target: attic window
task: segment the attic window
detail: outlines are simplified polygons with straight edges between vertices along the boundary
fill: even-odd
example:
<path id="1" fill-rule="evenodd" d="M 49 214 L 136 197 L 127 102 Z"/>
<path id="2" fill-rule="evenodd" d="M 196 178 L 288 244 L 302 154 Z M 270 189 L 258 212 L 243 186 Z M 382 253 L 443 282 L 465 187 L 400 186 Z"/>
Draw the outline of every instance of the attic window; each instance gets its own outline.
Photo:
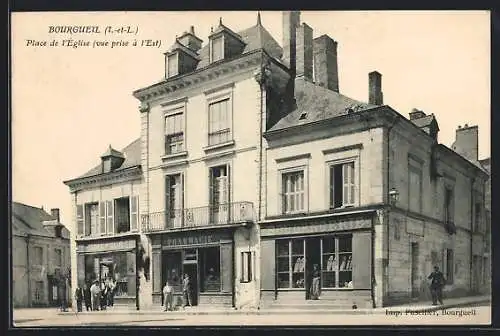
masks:
<path id="1" fill-rule="evenodd" d="M 178 53 L 176 53 L 169 55 L 167 58 L 167 78 L 169 78 L 177 75 L 178 73 Z"/>
<path id="2" fill-rule="evenodd" d="M 215 62 L 220 60 L 224 58 L 224 49 L 223 36 L 218 36 L 220 37 L 213 38 L 211 41 L 211 62 Z"/>
<path id="3" fill-rule="evenodd" d="M 300 115 L 299 120 L 303 120 L 307 119 L 307 117 L 308 113 L 306 112 L 304 112 Z"/>

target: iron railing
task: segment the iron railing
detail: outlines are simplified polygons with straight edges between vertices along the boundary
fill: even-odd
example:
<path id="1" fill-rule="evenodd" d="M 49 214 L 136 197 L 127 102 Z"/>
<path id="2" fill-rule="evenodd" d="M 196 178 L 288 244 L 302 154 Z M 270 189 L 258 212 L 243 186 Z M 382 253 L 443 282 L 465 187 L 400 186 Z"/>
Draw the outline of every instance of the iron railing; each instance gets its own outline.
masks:
<path id="1" fill-rule="evenodd" d="M 142 232 L 150 232 L 159 231 L 182 228 L 189 228 L 224 225 L 248 222 L 255 220 L 253 205 L 251 202 L 234 202 L 232 203 L 221 204 L 214 206 L 209 206 L 181 209 L 177 209 L 150 213 L 141 216 Z"/>

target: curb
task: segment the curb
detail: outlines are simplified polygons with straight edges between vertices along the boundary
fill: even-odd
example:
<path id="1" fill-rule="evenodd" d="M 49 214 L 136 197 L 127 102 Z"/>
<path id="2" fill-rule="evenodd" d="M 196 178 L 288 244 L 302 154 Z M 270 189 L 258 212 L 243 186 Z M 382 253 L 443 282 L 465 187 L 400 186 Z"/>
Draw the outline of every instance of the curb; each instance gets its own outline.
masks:
<path id="1" fill-rule="evenodd" d="M 174 316 L 212 315 L 300 315 L 322 314 L 335 315 L 356 315 L 383 314 L 392 307 L 383 307 L 385 308 L 365 309 L 351 309 L 347 310 L 343 309 L 335 310 L 322 310 L 318 309 L 312 310 L 266 310 L 244 311 L 239 310 L 213 311 L 174 311 L 170 312 L 158 311 L 138 311 L 134 310 L 126 311 L 110 311 L 88 312 L 74 313 L 76 312 L 58 312 L 58 315 L 75 315 L 75 314 L 88 316 L 97 315 L 151 315 Z M 482 304 L 492 302 L 488 299 L 479 299 L 471 301 L 453 304 L 448 304 L 435 306 L 421 307 L 416 307 L 412 309 L 411 307 L 393 307 L 392 310 L 405 310 L 415 312 L 426 312 L 454 308 L 466 307 L 475 304 Z"/>

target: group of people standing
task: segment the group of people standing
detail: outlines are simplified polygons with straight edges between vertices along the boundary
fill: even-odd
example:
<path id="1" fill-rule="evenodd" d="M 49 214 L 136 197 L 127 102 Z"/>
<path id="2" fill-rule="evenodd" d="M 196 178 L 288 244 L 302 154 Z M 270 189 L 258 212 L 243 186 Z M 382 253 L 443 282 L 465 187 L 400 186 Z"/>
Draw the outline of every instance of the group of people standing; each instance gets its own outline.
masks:
<path id="1" fill-rule="evenodd" d="M 107 307 L 114 305 L 114 298 L 116 290 L 116 281 L 110 277 L 100 282 L 97 280 L 93 281 L 92 285 L 84 284 L 83 288 L 80 286 L 77 287 L 75 291 L 75 298 L 77 305 L 77 311 L 81 312 L 83 308 L 81 303 L 85 303 L 86 311 L 91 311 L 106 310 Z"/>
<path id="2" fill-rule="evenodd" d="M 182 281 L 182 307 L 184 308 L 187 306 L 192 306 L 192 295 L 191 282 L 190 278 L 188 274 L 184 274 Z M 173 300 L 174 296 L 174 289 L 171 285 L 169 281 L 167 280 L 163 289 L 164 303 L 163 301 L 165 311 L 170 311 L 174 310 L 174 304 Z"/>

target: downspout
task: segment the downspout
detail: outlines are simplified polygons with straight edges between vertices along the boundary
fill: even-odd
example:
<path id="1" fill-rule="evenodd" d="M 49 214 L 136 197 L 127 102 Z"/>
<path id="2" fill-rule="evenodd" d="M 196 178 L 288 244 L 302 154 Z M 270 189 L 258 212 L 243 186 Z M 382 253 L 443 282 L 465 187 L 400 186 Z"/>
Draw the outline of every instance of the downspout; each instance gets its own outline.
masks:
<path id="1" fill-rule="evenodd" d="M 375 231 L 374 218 L 372 215 L 371 222 L 371 290 L 372 308 L 376 308 L 375 297 Z"/>
<path id="2" fill-rule="evenodd" d="M 31 276 L 30 272 L 31 268 L 30 266 L 29 249 L 29 243 L 31 235 L 28 232 L 25 238 L 26 242 L 26 254 L 27 258 L 26 265 L 27 274 L 28 282 L 28 307 L 31 307 L 32 303 L 31 305 Z"/>
<path id="3" fill-rule="evenodd" d="M 473 268 L 473 242 L 474 222 L 473 224 L 474 216 L 474 212 L 473 208 L 474 202 L 473 197 L 474 193 L 474 189 L 475 177 L 471 177 L 471 184 L 470 205 L 470 221 L 471 225 L 470 230 L 470 291 L 472 292 L 474 291 L 473 284 L 473 277 L 474 273 Z"/>
<path id="4" fill-rule="evenodd" d="M 391 158 L 390 151 L 390 135 L 393 128 L 397 123 L 399 121 L 399 117 L 396 117 L 392 123 L 387 129 L 387 166 L 386 171 L 387 189 L 385 193 L 386 204 L 390 206 L 385 208 L 392 208 L 389 197 L 390 185 L 389 187 L 390 179 L 390 156 Z M 386 269 L 387 271 L 387 277 L 384 281 L 384 292 L 383 297 L 387 297 L 387 293 L 385 293 L 385 289 L 388 289 L 388 281 L 389 277 L 388 271 L 390 255 L 390 245 L 389 222 L 389 212 L 387 212 L 386 217 L 386 224 L 385 237 L 387 238 L 386 243 L 386 250 L 387 256 L 386 261 L 384 265 L 384 270 L 383 274 L 386 275 Z M 381 300 L 384 301 L 384 299 Z"/>
<path id="5" fill-rule="evenodd" d="M 234 273 L 233 274 L 231 284 L 232 282 L 232 307 L 234 308 L 236 307 L 235 303 L 236 287 L 236 281 L 237 277 L 236 270 L 236 266 L 235 257 L 236 259 L 235 241 L 234 236 L 235 232 L 232 233 L 233 238 L 231 241 L 233 258 L 231 258 L 232 260 L 232 264 L 231 266 Z"/>

